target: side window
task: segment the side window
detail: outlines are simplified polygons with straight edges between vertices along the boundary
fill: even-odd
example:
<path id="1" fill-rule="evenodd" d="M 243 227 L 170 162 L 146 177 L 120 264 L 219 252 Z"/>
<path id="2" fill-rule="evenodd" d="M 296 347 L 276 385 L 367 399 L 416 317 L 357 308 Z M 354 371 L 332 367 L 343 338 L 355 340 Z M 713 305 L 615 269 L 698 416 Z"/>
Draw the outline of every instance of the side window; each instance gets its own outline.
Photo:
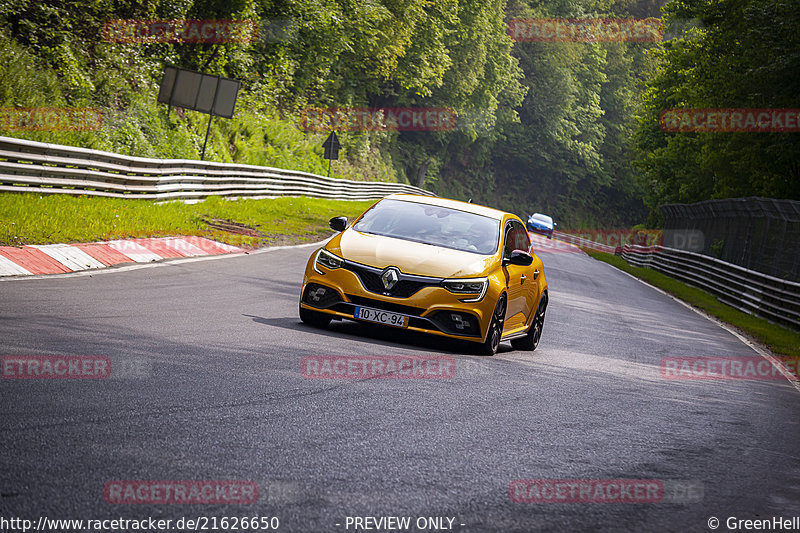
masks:
<path id="1" fill-rule="evenodd" d="M 531 249 L 531 244 L 529 235 L 527 229 L 523 225 L 516 221 L 512 221 L 516 231 L 515 240 L 515 249 L 522 250 L 530 253 Z"/>
<path id="2" fill-rule="evenodd" d="M 510 221 L 506 226 L 504 234 L 504 250 L 503 254 L 504 258 L 509 258 L 514 248 L 513 246 L 514 240 L 513 233 L 513 226 Z"/>
<path id="3" fill-rule="evenodd" d="M 507 223 L 505 234 L 504 252 L 504 256 L 508 258 L 513 250 L 522 250 L 530 253 L 531 244 L 527 230 L 518 222 L 513 220 Z"/>

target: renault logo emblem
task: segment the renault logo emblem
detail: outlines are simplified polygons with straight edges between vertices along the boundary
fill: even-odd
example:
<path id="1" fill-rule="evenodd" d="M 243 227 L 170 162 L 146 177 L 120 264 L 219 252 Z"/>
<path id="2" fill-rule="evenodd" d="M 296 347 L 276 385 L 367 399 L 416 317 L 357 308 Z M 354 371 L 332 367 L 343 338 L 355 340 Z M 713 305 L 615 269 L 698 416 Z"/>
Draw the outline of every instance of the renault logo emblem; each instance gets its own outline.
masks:
<path id="1" fill-rule="evenodd" d="M 384 287 L 388 292 L 395 286 L 399 279 L 399 271 L 393 267 L 385 269 L 381 275 L 381 279 Z"/>

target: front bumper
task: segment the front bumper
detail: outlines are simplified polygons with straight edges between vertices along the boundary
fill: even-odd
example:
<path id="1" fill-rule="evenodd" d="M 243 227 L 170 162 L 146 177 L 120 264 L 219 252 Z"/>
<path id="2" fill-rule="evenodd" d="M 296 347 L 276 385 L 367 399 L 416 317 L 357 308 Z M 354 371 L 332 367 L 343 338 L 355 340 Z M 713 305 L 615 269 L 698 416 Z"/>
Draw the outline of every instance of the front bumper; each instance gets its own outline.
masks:
<path id="1" fill-rule="evenodd" d="M 547 236 L 552 236 L 554 231 L 554 229 L 543 228 L 529 224 L 528 226 L 527 224 L 527 229 L 532 232 L 535 233 Z"/>
<path id="2" fill-rule="evenodd" d="M 474 342 L 482 342 L 486 335 L 497 297 L 492 288 L 491 277 L 487 292 L 479 302 L 462 303 L 461 299 L 469 299 L 470 295 L 455 294 L 440 286 L 432 284 L 424 285 L 408 297 L 395 297 L 375 292 L 377 289 L 368 277 L 346 268 L 329 269 L 321 267 L 322 275 L 313 269 L 313 255 L 306 269 L 303 282 L 300 305 L 304 308 L 328 314 L 337 319 L 361 320 L 354 318 L 355 307 L 360 306 L 400 313 L 409 317 L 407 327 L 403 329 Z"/>

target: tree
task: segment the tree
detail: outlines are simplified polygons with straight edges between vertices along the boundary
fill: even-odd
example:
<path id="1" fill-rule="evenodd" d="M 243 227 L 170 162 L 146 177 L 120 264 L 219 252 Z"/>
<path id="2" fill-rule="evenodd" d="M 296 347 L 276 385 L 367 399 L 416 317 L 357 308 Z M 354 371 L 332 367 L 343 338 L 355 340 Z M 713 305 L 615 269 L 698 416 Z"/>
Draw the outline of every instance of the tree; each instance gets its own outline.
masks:
<path id="1" fill-rule="evenodd" d="M 661 204 L 675 202 L 694 202 L 707 199 L 747 196 L 800 199 L 800 140 L 795 133 L 729 133 L 663 132 L 658 125 L 659 112 L 672 108 L 797 108 L 796 96 L 800 91 L 800 13 L 792 3 L 768 0 L 674 0 L 665 7 L 667 25 L 688 27 L 686 32 L 666 42 L 652 53 L 655 70 L 646 83 L 647 89 L 638 113 L 638 126 L 635 138 L 637 167 L 641 170 L 641 181 L 647 192 L 647 203 L 653 211 Z"/>

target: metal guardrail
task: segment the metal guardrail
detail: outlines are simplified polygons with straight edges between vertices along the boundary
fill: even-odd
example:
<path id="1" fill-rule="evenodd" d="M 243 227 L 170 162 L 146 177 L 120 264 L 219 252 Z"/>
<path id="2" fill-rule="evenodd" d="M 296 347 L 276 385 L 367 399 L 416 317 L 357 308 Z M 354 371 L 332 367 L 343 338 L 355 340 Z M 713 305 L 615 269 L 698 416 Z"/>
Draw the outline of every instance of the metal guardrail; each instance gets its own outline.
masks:
<path id="1" fill-rule="evenodd" d="M 263 198 L 282 196 L 304 196 L 350 200 L 366 200 L 377 199 L 393 193 L 419 194 L 433 196 L 431 192 L 406 184 L 379 182 L 365 182 L 325 177 L 305 172 L 258 166 L 175 159 L 155 159 L 127 156 L 114 153 L 0 136 L 0 191 L 100 196 L 135 199 L 140 198 L 160 200 L 187 199 L 200 199 L 212 196 Z"/>
<path id="2" fill-rule="evenodd" d="M 651 268 L 667 275 L 703 289 L 717 296 L 720 301 L 744 312 L 761 316 L 773 321 L 800 328 L 800 283 L 781 279 L 698 253 L 658 246 L 646 247 L 626 244 L 622 249 L 622 257 L 631 265 Z"/>

